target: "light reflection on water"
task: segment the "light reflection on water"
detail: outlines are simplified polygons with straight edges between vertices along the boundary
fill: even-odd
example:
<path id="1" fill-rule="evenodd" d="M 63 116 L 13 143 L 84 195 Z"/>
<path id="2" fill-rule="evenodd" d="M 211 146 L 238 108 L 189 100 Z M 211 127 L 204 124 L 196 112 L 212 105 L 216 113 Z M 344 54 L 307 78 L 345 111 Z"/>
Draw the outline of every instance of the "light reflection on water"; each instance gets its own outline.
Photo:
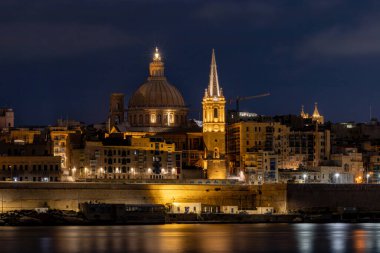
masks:
<path id="1" fill-rule="evenodd" d="M 146 226 L 104 226 L 82 227 L 73 226 L 63 227 L 0 227 L 0 253 L 8 253 L 48 252 L 67 253 L 73 252 L 88 253 L 105 252 L 109 253 L 118 252 L 163 252 L 167 253 L 174 252 L 256 252 L 303 252 L 307 253 L 318 252 L 380 252 L 380 224 L 340 224 L 333 224 L 201 224 L 181 224 Z"/>

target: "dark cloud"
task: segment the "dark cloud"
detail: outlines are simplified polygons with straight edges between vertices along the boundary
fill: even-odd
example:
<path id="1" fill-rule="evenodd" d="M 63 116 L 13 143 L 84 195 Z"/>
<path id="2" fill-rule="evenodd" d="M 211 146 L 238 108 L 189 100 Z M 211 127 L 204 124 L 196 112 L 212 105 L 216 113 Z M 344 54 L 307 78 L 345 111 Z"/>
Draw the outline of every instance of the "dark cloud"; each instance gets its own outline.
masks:
<path id="1" fill-rule="evenodd" d="M 0 59 L 10 59 L 14 60 L 23 59 L 34 59 L 55 57 L 67 57 L 78 54 L 99 50 L 117 47 L 126 47 L 138 41 L 135 37 L 129 35 L 125 32 L 109 26 L 101 25 L 67 24 L 21 23 L 7 24 L 0 25 L 0 33 L 2 38 L 0 41 Z"/>
<path id="2" fill-rule="evenodd" d="M 324 10 L 334 8 L 338 6 L 339 5 L 343 4 L 345 2 L 342 0 L 306 0 L 307 4 L 311 7 L 310 8 L 318 10 Z"/>
<path id="3" fill-rule="evenodd" d="M 270 23 L 275 19 L 277 10 L 278 10 L 276 4 L 272 1 L 213 1 L 211 2 L 205 2 L 199 9 L 196 13 L 198 17 L 214 22 L 237 20 L 252 20 L 251 24 L 258 25 L 262 25 Z"/>
<path id="4" fill-rule="evenodd" d="M 380 55 L 380 18 L 376 17 L 374 18 L 365 18 L 354 25 L 348 24 L 337 25 L 311 36 L 311 37 L 306 40 L 300 49 L 299 53 L 302 58 L 318 56 L 323 57 L 371 57 Z"/>

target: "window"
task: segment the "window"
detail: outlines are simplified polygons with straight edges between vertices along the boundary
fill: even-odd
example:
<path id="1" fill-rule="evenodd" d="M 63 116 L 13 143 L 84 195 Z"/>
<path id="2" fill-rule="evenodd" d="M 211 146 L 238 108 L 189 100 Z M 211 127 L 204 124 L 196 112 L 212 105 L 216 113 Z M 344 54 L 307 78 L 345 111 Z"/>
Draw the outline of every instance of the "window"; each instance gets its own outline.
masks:
<path id="1" fill-rule="evenodd" d="M 214 118 L 218 118 L 218 109 L 216 108 L 214 108 Z"/>
<path id="2" fill-rule="evenodd" d="M 156 115 L 155 114 L 151 114 L 151 123 L 156 123 Z"/>

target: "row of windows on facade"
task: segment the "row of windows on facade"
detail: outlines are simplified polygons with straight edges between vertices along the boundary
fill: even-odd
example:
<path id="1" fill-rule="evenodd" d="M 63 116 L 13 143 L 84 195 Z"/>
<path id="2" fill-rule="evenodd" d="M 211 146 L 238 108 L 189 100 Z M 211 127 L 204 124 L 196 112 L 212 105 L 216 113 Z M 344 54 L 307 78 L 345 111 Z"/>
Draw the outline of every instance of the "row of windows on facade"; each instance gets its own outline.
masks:
<path id="1" fill-rule="evenodd" d="M 138 172 L 144 173 L 145 171 L 145 169 L 140 168 L 137 170 L 132 170 L 132 168 L 131 167 L 123 166 L 120 169 L 117 167 L 108 166 L 104 172 L 107 173 L 140 173 Z M 179 170 L 177 168 L 177 174 Z M 169 168 L 169 172 L 171 168 L 172 167 Z M 178 166 L 179 168 L 179 163 Z"/>
<path id="2" fill-rule="evenodd" d="M 265 127 L 266 132 L 275 132 L 276 130 L 276 128 L 274 127 Z M 254 132 L 261 132 L 261 127 L 254 127 L 253 130 L 254 128 Z M 277 132 L 280 132 L 278 133 L 282 132 L 282 128 L 277 128 Z M 246 132 L 249 132 L 250 131 L 250 127 L 246 127 Z"/>
<path id="3" fill-rule="evenodd" d="M 111 163 L 116 163 L 127 164 L 131 163 L 131 159 L 129 158 L 121 158 L 123 159 L 117 158 L 105 158 L 104 161 L 104 163 L 113 164 Z M 153 156 L 152 159 L 153 162 L 157 161 L 161 161 L 163 159 L 159 156 Z M 142 159 L 138 159 L 136 158 L 132 161 L 147 161 L 147 157 L 145 155 Z M 180 160 L 180 158 L 181 158 L 179 154 L 176 154 L 174 157 L 175 160 Z M 170 155 L 168 155 L 168 159 L 167 160 L 168 162 L 172 160 L 172 156 Z"/>
<path id="4" fill-rule="evenodd" d="M 61 134 L 63 135 L 54 135 L 53 140 L 57 141 L 60 140 L 66 140 L 66 136 L 68 135 L 65 134 Z"/>
<path id="5" fill-rule="evenodd" d="M 272 134 L 268 133 L 265 134 L 266 138 L 269 138 L 277 140 L 287 140 L 288 138 L 288 136 L 284 135 L 278 135 L 276 136 Z M 264 135 L 260 134 L 256 134 L 250 135 L 247 131 L 246 135 L 246 139 L 247 138 L 253 137 L 254 139 L 258 139 L 262 136 Z M 239 135 L 236 136 L 240 137 Z M 236 139 L 238 139 L 237 137 Z"/>
<path id="6" fill-rule="evenodd" d="M 168 123 L 171 124 L 175 124 L 184 123 L 185 121 L 185 116 L 183 115 L 178 115 L 168 114 L 170 115 L 164 114 L 163 118 L 161 114 L 155 115 L 157 114 L 150 114 L 152 115 L 147 114 L 143 115 L 141 114 L 139 115 L 130 115 L 129 117 L 129 121 L 134 124 L 141 124 L 139 125 L 154 123 L 167 125 Z"/>
<path id="7" fill-rule="evenodd" d="M 117 158 L 119 159 L 113 158 L 105 158 L 104 161 L 104 163 L 112 164 L 115 163 L 127 164 L 131 163 L 131 159 L 129 158 L 122 158 L 124 159 Z M 152 159 L 152 161 L 161 161 L 161 157 L 157 157 L 153 156 Z M 147 161 L 147 157 L 146 156 L 140 161 Z M 134 161 L 138 161 L 137 157 Z M 167 160 L 170 161 L 170 159 Z"/>
<path id="8" fill-rule="evenodd" d="M 316 142 L 312 142 L 313 144 L 314 145 L 310 145 L 310 142 L 304 141 L 290 141 L 289 144 L 289 146 L 296 146 L 294 147 L 301 146 L 305 147 L 308 146 L 315 146 L 316 144 Z M 325 145 L 325 143 L 326 142 L 322 141 L 321 140 L 320 145 Z"/>
<path id="9" fill-rule="evenodd" d="M 121 156 L 123 157 L 131 155 L 131 151 L 130 150 L 124 151 L 126 150 L 104 150 L 104 155 L 107 156 Z M 132 153 L 134 155 L 142 154 L 146 154 L 147 152 L 147 150 L 143 150 L 139 151 L 137 150 L 133 150 Z M 151 150 L 150 151 L 151 154 L 157 153 L 157 151 Z M 162 155 L 164 151 L 160 151 L 160 152 Z M 163 146 L 163 144 L 161 144 L 161 149 Z"/>
<path id="10" fill-rule="evenodd" d="M 107 175 L 106 179 L 131 179 L 135 178 L 134 176 L 126 175 L 120 175 L 115 174 L 111 175 Z M 158 174 L 150 174 L 149 177 L 149 179 L 164 179 L 164 175 Z M 177 175 L 176 178 L 179 179 L 179 175 Z"/>
<path id="11" fill-rule="evenodd" d="M 52 182 L 56 182 L 60 181 L 58 177 L 31 177 L 32 181 L 35 182 L 39 181 L 40 182 L 48 182 L 48 181 Z M 5 181 L 11 180 L 16 181 L 29 181 L 29 177 L 27 176 L 25 177 L 13 177 L 12 179 L 4 177 L 2 178 L 4 182 Z"/>
<path id="12" fill-rule="evenodd" d="M 44 165 L 39 164 L 39 165 L 31 165 L 32 171 L 49 171 L 47 170 L 53 171 L 57 171 L 59 170 L 59 166 L 57 165 Z M 22 171 L 23 170 L 27 171 L 29 169 L 29 165 L 2 165 L 2 170 L 18 170 Z"/>
<path id="13" fill-rule="evenodd" d="M 21 149 L 17 149 L 11 150 L 13 149 L 8 149 L 7 152 L 8 156 L 12 156 L 13 155 L 18 156 L 23 155 L 28 152 L 25 151 L 27 150 Z M 49 150 L 43 150 L 43 155 L 49 155 Z M 31 155 L 35 155 L 37 154 L 35 149 L 32 149 L 31 151 Z M 42 154 L 41 152 L 38 153 Z"/>

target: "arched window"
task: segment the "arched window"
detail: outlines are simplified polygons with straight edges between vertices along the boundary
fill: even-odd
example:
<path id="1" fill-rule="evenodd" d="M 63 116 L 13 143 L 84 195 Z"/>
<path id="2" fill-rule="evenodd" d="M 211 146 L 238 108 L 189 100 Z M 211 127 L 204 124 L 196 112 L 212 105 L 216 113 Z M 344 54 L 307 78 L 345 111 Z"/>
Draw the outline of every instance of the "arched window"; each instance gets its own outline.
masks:
<path id="1" fill-rule="evenodd" d="M 220 158 L 219 151 L 219 150 L 216 146 L 214 149 L 214 153 L 213 158 Z"/>
<path id="2" fill-rule="evenodd" d="M 134 115 L 133 118 L 133 124 L 137 124 L 137 115 Z"/>
<path id="3" fill-rule="evenodd" d="M 156 123 L 156 116 L 153 112 L 153 114 L 151 114 L 151 123 Z"/>
<path id="4" fill-rule="evenodd" d="M 161 124 L 162 123 L 162 119 L 160 114 L 158 114 L 157 119 L 158 123 Z"/>
<path id="5" fill-rule="evenodd" d="M 218 118 L 218 109 L 216 108 L 214 108 L 214 118 Z"/>
<path id="6" fill-rule="evenodd" d="M 149 123 L 149 116 L 147 113 L 145 116 L 145 124 L 148 125 Z"/>

